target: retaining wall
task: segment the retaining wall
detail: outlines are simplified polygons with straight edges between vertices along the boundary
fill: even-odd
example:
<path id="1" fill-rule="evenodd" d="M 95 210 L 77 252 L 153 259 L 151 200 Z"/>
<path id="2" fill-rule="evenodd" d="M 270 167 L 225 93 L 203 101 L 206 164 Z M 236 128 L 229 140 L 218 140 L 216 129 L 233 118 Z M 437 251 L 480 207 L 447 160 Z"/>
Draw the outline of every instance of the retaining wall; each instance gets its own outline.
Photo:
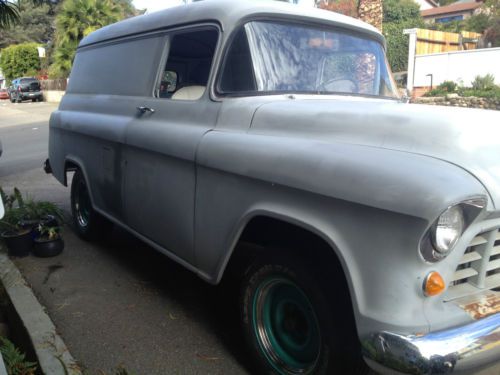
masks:
<path id="1" fill-rule="evenodd" d="M 478 108 L 487 109 L 500 110 L 500 99 L 490 98 L 468 97 L 461 97 L 456 94 L 451 94 L 444 97 L 421 97 L 411 100 L 412 103 L 434 105 L 451 106 L 455 107 Z"/>

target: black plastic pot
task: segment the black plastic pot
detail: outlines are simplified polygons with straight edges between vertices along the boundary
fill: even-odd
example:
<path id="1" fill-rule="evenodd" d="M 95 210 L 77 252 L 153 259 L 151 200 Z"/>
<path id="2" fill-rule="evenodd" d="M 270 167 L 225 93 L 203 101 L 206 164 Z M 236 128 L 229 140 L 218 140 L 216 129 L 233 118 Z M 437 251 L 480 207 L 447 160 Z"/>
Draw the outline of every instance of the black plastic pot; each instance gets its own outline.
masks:
<path id="1" fill-rule="evenodd" d="M 11 232 L 3 232 L 1 236 L 5 242 L 8 249 L 8 255 L 18 257 L 23 257 L 28 256 L 33 246 L 33 240 L 31 230 L 27 230 L 21 233 Z"/>
<path id="2" fill-rule="evenodd" d="M 25 230 L 29 230 L 31 234 L 32 240 L 34 240 L 38 233 L 38 229 L 39 221 L 37 220 L 21 220 L 18 224 L 21 228 Z"/>
<path id="3" fill-rule="evenodd" d="M 60 225 L 58 219 L 53 215 L 47 214 L 49 215 L 44 216 L 40 221 L 40 224 L 46 227 L 57 227 Z"/>
<path id="4" fill-rule="evenodd" d="M 51 240 L 41 237 L 36 237 L 34 243 L 33 254 L 38 257 L 53 257 L 59 255 L 63 251 L 64 247 L 64 242 L 61 237 Z"/>

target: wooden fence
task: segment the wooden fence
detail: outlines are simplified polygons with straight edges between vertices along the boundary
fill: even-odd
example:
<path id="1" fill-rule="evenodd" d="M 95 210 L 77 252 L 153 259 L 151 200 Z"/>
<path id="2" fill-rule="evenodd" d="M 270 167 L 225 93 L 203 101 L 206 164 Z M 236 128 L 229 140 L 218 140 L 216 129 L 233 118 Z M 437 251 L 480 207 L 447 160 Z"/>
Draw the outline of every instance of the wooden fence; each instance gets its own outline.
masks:
<path id="1" fill-rule="evenodd" d="M 42 90 L 49 91 L 65 91 L 67 86 L 67 79 L 57 79 L 49 80 L 51 79 L 47 80 L 42 80 L 40 81 L 42 88 Z"/>
<path id="2" fill-rule="evenodd" d="M 425 29 L 417 29 L 417 34 L 416 55 L 438 53 L 455 51 L 476 49 L 480 38 L 482 34 L 473 32 L 465 31 L 458 33 L 445 32 Z"/>

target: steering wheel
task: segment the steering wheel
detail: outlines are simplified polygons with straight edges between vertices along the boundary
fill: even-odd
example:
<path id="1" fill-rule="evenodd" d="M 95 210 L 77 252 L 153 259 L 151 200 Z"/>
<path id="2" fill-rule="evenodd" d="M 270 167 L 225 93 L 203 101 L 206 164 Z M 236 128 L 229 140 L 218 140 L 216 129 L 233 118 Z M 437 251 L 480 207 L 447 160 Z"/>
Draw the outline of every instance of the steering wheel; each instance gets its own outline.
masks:
<path id="1" fill-rule="evenodd" d="M 337 77 L 328 80 L 317 85 L 317 90 L 320 91 L 342 92 L 349 93 L 357 93 L 358 89 L 357 83 L 351 79 L 346 77 Z M 328 87 L 333 85 L 335 88 Z"/>

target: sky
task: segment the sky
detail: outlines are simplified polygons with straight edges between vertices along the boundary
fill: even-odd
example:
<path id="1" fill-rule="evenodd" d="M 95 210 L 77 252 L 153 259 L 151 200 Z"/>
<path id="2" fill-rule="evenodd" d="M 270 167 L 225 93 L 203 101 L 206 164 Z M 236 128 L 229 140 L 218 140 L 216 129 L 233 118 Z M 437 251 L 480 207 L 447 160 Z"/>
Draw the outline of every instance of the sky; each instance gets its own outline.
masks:
<path id="1" fill-rule="evenodd" d="M 149 14 L 150 13 L 159 10 L 168 8 L 174 6 L 180 5 L 184 3 L 183 0 L 133 0 L 134 5 L 138 9 L 143 9 L 147 8 Z M 313 0 L 299 0 L 299 4 L 305 6 L 313 6 Z"/>
<path id="2" fill-rule="evenodd" d="M 143 9 L 147 8 L 149 14 L 150 13 L 159 10 L 168 8 L 174 6 L 183 4 L 183 0 L 133 0 L 133 3 L 137 9 Z"/>

